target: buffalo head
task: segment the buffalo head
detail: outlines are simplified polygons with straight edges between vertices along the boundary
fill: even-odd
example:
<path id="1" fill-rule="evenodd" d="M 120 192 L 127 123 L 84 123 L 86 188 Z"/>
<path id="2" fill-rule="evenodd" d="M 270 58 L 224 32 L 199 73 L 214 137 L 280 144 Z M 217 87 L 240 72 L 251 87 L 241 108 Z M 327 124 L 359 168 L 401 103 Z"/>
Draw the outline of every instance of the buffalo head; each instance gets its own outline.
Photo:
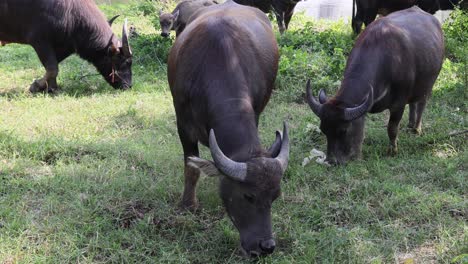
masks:
<path id="1" fill-rule="evenodd" d="M 132 52 L 129 43 L 128 36 L 127 21 L 126 19 L 123 27 L 122 40 L 117 39 L 113 34 L 107 47 L 102 56 L 96 56 L 92 59 L 97 68 L 109 84 L 115 88 L 124 89 L 132 88 L 132 72 L 131 68 L 132 64 Z M 111 23 L 117 17 L 115 17 L 109 21 Z"/>
<path id="2" fill-rule="evenodd" d="M 342 107 L 334 100 L 329 100 L 323 90 L 320 90 L 318 100 L 311 94 L 310 87 L 310 79 L 306 86 L 307 100 L 309 105 L 312 110 L 321 120 L 320 127 L 321 131 L 327 136 L 327 161 L 333 164 L 344 164 L 349 160 L 361 156 L 361 148 L 364 136 L 364 115 L 372 104 L 372 88 L 363 103 L 354 107 Z"/>
<path id="3" fill-rule="evenodd" d="M 198 168 L 205 174 L 209 176 L 220 176 L 220 195 L 227 212 L 232 222 L 240 233 L 241 247 L 244 253 L 252 257 L 269 254 L 274 251 L 276 244 L 272 234 L 271 213 L 271 206 L 274 200 L 280 196 L 280 185 L 281 179 L 287 167 L 289 156 L 289 140 L 287 127 L 285 123 L 283 131 L 283 138 L 278 131 L 276 141 L 268 151 L 244 162 L 236 162 L 225 156 L 219 147 L 213 130 L 210 131 L 209 143 L 213 162 L 194 157 L 189 157 L 189 165 Z"/>
<path id="4" fill-rule="evenodd" d="M 160 10 L 159 17 L 161 29 L 161 36 L 164 37 L 168 37 L 170 36 L 170 32 L 174 27 L 175 23 L 176 24 L 178 16 L 179 16 L 179 10 L 177 10 L 174 14 L 168 13 L 164 13 L 161 11 Z"/>

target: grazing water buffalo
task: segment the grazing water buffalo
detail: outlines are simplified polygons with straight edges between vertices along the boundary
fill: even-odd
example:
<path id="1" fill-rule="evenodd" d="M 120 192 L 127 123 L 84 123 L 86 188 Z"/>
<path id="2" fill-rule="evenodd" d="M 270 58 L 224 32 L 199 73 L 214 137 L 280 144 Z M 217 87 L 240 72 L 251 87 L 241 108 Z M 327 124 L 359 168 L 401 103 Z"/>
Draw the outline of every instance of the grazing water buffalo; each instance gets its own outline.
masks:
<path id="1" fill-rule="evenodd" d="M 34 81 L 30 88 L 31 92 L 47 91 L 52 92 L 57 89 L 56 79 L 59 69 L 57 64 L 75 52 L 84 59 L 92 63 L 103 76 L 109 84 L 116 88 L 129 88 L 132 84 L 131 66 L 132 62 L 132 53 L 128 42 L 126 24 L 124 24 L 122 42 L 113 33 L 110 26 L 96 5 L 93 0 L 1 0 L 0 5 L 0 39 L 4 42 L 10 42 L 32 45 L 46 70 L 45 76 L 41 79 Z"/>
<path id="2" fill-rule="evenodd" d="M 289 23 L 293 15 L 295 7 L 300 0 L 272 0 L 272 6 L 277 19 L 277 21 L 280 33 L 282 34 L 288 29 Z"/>
<path id="3" fill-rule="evenodd" d="M 416 7 L 401 11 L 396 12 L 369 25 L 359 37 L 348 59 L 341 87 L 333 98 L 328 99 L 323 90 L 320 90 L 318 102 L 310 93 L 310 82 L 307 83 L 307 99 L 312 110 L 321 120 L 320 128 L 327 138 L 327 154 L 329 162 L 341 164 L 352 158 L 360 156 L 364 132 L 365 113 L 377 113 L 386 109 L 390 109 L 390 118 L 388 124 L 388 134 L 390 141 L 390 153 L 397 153 L 397 139 L 398 129 L 406 104 L 409 104 L 409 127 L 421 134 L 421 121 L 423 112 L 441 68 L 444 56 L 444 41 L 440 24 L 436 18 Z"/>
<path id="4" fill-rule="evenodd" d="M 276 141 L 267 152 L 262 148 L 257 129 L 259 116 L 269 100 L 276 77 L 278 65 L 278 47 L 268 18 L 259 9 L 243 6 L 230 1 L 221 5 L 211 6 L 196 14 L 180 36 L 176 40 L 170 52 L 168 63 L 168 79 L 176 112 L 178 133 L 184 151 L 185 169 L 185 186 L 181 205 L 187 208 L 197 208 L 195 188 L 201 170 L 206 175 L 220 177 L 220 195 L 229 217 L 240 233 L 241 245 L 244 253 L 254 256 L 272 253 L 275 247 L 271 223 L 271 204 L 280 194 L 280 181 L 287 167 L 289 156 L 289 143 L 287 127 L 285 123 L 282 136 L 277 132 Z M 210 147 L 213 162 L 199 158 L 198 142 Z"/>
<path id="5" fill-rule="evenodd" d="M 175 30 L 177 37 L 184 29 L 189 19 L 194 13 L 203 8 L 213 5 L 218 4 L 218 2 L 214 0 L 187 0 L 179 3 L 174 10 L 170 13 L 163 13 L 161 9 L 159 16 L 160 23 L 161 29 L 161 36 L 165 37 L 169 37 L 171 30 Z"/>
<path id="6" fill-rule="evenodd" d="M 452 10 L 456 7 L 458 6 L 462 9 L 467 9 L 468 7 L 468 1 L 466 0 L 418 0 L 418 1 L 417 5 L 423 10 L 432 14 L 436 13 L 439 10 Z"/>
<path id="7" fill-rule="evenodd" d="M 272 6 L 276 17 L 280 33 L 283 34 L 288 28 L 289 23 L 293 15 L 295 6 L 301 0 L 234 0 L 237 4 L 252 6 L 257 8 L 261 10 L 265 13 L 269 13 Z"/>
<path id="8" fill-rule="evenodd" d="M 375 20 L 377 14 L 386 15 L 392 12 L 405 9 L 410 7 L 416 4 L 418 0 L 353 0 L 352 23 L 352 27 L 355 33 L 358 34 L 360 33 L 363 22 L 367 26 Z"/>

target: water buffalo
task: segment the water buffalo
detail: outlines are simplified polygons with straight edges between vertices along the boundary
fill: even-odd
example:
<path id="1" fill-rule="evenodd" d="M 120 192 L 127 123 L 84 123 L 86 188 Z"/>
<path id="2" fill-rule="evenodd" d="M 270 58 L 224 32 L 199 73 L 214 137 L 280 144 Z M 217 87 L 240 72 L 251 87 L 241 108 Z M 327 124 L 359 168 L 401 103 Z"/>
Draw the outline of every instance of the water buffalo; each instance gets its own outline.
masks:
<path id="1" fill-rule="evenodd" d="M 458 6 L 463 9 L 468 9 L 468 1 L 466 0 L 418 0 L 418 6 L 425 11 L 431 13 L 431 14 L 435 14 L 438 10 L 452 10 L 456 7 Z"/>
<path id="2" fill-rule="evenodd" d="M 200 9 L 213 5 L 218 4 L 218 2 L 214 0 L 187 0 L 179 3 L 171 13 L 163 13 L 161 9 L 159 16 L 160 23 L 161 29 L 161 36 L 165 37 L 169 37 L 171 30 L 175 30 L 177 37 L 184 29 L 189 19 L 194 13 Z"/>
<path id="3" fill-rule="evenodd" d="M 275 247 L 271 223 L 271 204 L 280 194 L 280 181 L 287 167 L 289 156 L 289 139 L 286 124 L 284 125 L 282 137 L 278 131 L 276 141 L 267 152 L 262 148 L 257 129 L 259 116 L 269 100 L 276 77 L 278 66 L 278 47 L 268 18 L 258 9 L 240 5 L 230 1 L 223 4 L 207 7 L 192 17 L 184 32 L 176 40 L 170 52 L 168 63 L 168 81 L 170 86 L 176 113 L 178 133 L 183 148 L 185 165 L 185 185 L 181 204 L 186 208 L 197 208 L 195 188 L 200 172 L 210 176 L 218 176 L 220 180 L 220 195 L 227 212 L 234 225 L 240 233 L 241 247 L 246 255 L 255 256 L 272 253 Z M 213 162 L 199 158 L 198 142 L 210 148 Z"/>
<path id="4" fill-rule="evenodd" d="M 58 64 L 73 53 L 77 53 L 82 58 L 92 63 L 111 86 L 115 88 L 129 88 L 132 84 L 132 75 L 131 71 L 132 55 L 127 36 L 126 22 L 123 27 L 123 37 L 120 41 L 113 33 L 110 26 L 96 5 L 93 0 L 2 0 L 0 4 L 0 39 L 4 42 L 10 42 L 32 45 L 46 70 L 45 76 L 41 79 L 34 81 L 30 88 L 31 92 L 47 91 L 52 92 L 57 89 L 56 78 L 59 70 Z"/>
<path id="5" fill-rule="evenodd" d="M 396 12 L 369 25 L 358 38 L 348 59 L 340 89 L 333 98 L 328 99 L 324 91 L 320 90 L 318 102 L 311 94 L 309 81 L 306 88 L 308 102 L 312 110 L 321 120 L 320 128 L 327 138 L 327 157 L 330 162 L 342 164 L 348 160 L 360 156 L 364 134 L 365 113 L 377 113 L 389 109 L 390 117 L 388 124 L 388 134 L 390 141 L 390 152 L 394 155 L 397 151 L 397 139 L 398 129 L 406 104 L 409 104 L 409 126 L 417 133 L 421 133 L 421 121 L 423 112 L 441 68 L 444 56 L 444 40 L 440 24 L 436 18 L 416 7 L 412 8 Z"/>
<path id="6" fill-rule="evenodd" d="M 289 23 L 293 15 L 295 7 L 300 0 L 272 0 L 272 5 L 277 21 L 280 33 L 282 34 L 288 29 Z"/>
<path id="7" fill-rule="evenodd" d="M 261 10 L 265 13 L 269 13 L 272 7 L 276 17 L 279 30 L 282 35 L 288 28 L 288 26 L 294 12 L 295 5 L 301 0 L 234 0 L 236 3 L 255 7 Z"/>
<path id="8" fill-rule="evenodd" d="M 386 15 L 392 12 L 405 9 L 410 7 L 416 4 L 418 0 L 353 0 L 352 22 L 352 26 L 353 30 L 356 34 L 360 34 L 363 22 L 367 26 L 376 19 L 377 14 Z"/>

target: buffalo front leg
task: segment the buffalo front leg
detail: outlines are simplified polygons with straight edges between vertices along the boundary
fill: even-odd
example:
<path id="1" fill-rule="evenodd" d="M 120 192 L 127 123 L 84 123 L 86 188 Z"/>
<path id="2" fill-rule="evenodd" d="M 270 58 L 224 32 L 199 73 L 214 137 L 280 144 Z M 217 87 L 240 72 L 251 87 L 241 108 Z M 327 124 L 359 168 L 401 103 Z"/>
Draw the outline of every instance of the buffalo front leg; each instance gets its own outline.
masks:
<path id="1" fill-rule="evenodd" d="M 409 118 L 408 127 L 409 129 L 413 129 L 415 125 L 416 121 L 416 116 L 417 116 L 416 112 L 417 108 L 417 103 L 412 103 L 410 104 L 409 105 Z"/>
<path id="2" fill-rule="evenodd" d="M 426 106 L 426 104 L 427 102 L 425 98 L 424 100 L 416 103 L 415 117 L 415 121 L 413 127 L 413 132 L 418 135 L 421 135 L 422 131 L 422 116 Z"/>
<path id="3" fill-rule="evenodd" d="M 390 116 L 387 128 L 388 135 L 390 140 L 390 144 L 388 152 L 392 156 L 397 154 L 398 150 L 397 143 L 398 132 L 399 128 L 399 124 L 403 115 L 404 111 L 404 106 L 398 110 L 394 110 L 390 112 Z"/>
<path id="4" fill-rule="evenodd" d="M 36 51 L 41 62 L 45 68 L 46 72 L 43 78 L 36 80 L 31 84 L 30 89 L 30 93 L 45 92 L 54 93 L 57 89 L 57 84 L 56 79 L 59 71 L 58 67 L 58 63 L 55 52 L 53 48 L 47 45 L 38 45 L 33 47 Z"/>
<path id="5" fill-rule="evenodd" d="M 184 190 L 181 203 L 182 207 L 189 210 L 196 210 L 198 207 L 198 202 L 196 196 L 196 185 L 199 179 L 200 171 L 196 168 L 192 167 L 187 164 L 188 160 L 188 157 L 193 156 L 199 157 L 198 142 L 190 139 L 187 133 L 183 129 L 179 127 L 178 130 L 180 139 L 183 147 L 184 155 Z"/>
<path id="6" fill-rule="evenodd" d="M 284 21 L 285 15 L 284 17 L 284 12 L 280 12 L 282 13 L 277 13 L 276 15 L 278 27 L 281 35 L 282 34 L 283 34 L 286 29 L 285 20 Z"/>

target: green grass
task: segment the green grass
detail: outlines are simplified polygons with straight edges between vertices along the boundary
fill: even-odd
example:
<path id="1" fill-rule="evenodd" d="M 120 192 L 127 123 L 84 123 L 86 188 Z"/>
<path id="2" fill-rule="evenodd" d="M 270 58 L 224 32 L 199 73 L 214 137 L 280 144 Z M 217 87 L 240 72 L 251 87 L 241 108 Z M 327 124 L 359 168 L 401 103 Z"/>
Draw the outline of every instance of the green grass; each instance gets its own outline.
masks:
<path id="1" fill-rule="evenodd" d="M 124 92 L 112 90 L 91 66 L 74 56 L 60 64 L 59 84 L 63 89 L 57 96 L 31 95 L 25 91 L 33 80 L 44 72 L 32 48 L 13 44 L 0 48 L 0 235 L 0 263 L 216 263 L 252 262 L 238 256 L 238 233 L 226 217 L 218 195 L 216 179 L 201 178 L 197 193 L 202 207 L 194 214 L 180 210 L 178 206 L 183 186 L 182 149 L 178 140 L 173 106 L 167 83 L 165 59 L 170 43 L 156 36 L 150 18 L 142 16 L 134 5 L 102 6 L 108 16 L 124 10 L 140 32 L 140 37 L 132 41 L 135 55 L 133 90 Z M 400 154 L 395 157 L 387 157 L 386 112 L 368 116 L 362 160 L 353 162 L 344 167 L 325 167 L 313 162 L 302 168 L 302 161 L 313 147 L 324 151 L 326 142 L 324 135 L 307 127 L 318 124 L 318 119 L 301 99 L 306 78 L 312 78 L 315 92 L 324 87 L 331 95 L 339 84 L 345 60 L 353 41 L 349 24 L 308 21 L 299 16 L 293 19 L 292 30 L 279 39 L 282 55 L 277 87 L 260 121 L 260 134 L 265 146 L 273 141 L 275 132 L 286 118 L 289 122 L 292 141 L 290 164 L 282 183 L 282 195 L 273 206 L 273 221 L 278 247 L 273 255 L 259 261 L 269 263 L 393 263 L 413 260 L 417 263 L 464 263 L 468 260 L 467 134 L 448 136 L 450 132 L 467 130 L 467 101 L 466 66 L 460 57 L 448 57 L 424 116 L 423 136 L 416 136 L 402 129 L 399 138 Z M 208 150 L 202 147 L 202 156 L 209 158 Z M 121 18 L 113 27 L 119 33 Z M 408 123 L 406 115 L 401 125 Z"/>

